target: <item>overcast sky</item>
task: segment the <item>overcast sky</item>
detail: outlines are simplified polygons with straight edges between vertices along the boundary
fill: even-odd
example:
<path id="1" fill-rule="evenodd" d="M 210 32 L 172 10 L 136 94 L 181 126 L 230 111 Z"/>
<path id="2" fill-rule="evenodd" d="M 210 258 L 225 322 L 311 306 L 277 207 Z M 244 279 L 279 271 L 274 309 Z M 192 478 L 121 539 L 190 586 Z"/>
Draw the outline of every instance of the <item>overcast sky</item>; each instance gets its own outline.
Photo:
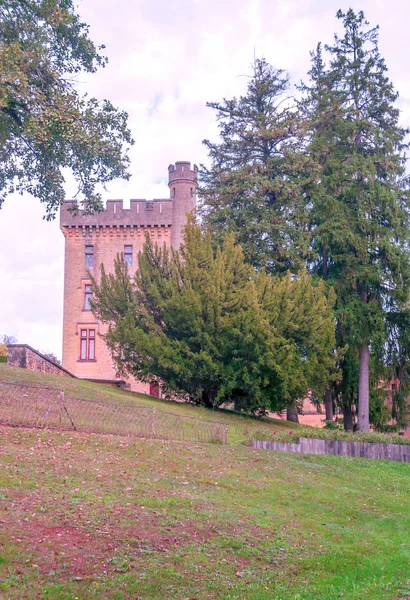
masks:
<path id="1" fill-rule="evenodd" d="M 410 81 L 408 61 L 408 25 L 410 21 L 410 3 L 406 0 L 368 0 L 345 2 L 341 0 L 171 0 L 82 0 L 77 11 L 91 27 L 90 36 L 96 44 L 105 44 L 110 64 L 98 74 L 81 78 L 81 86 L 98 99 L 109 98 L 115 105 L 129 112 L 129 124 L 136 142 L 131 152 L 131 178 L 129 182 L 116 181 L 111 184 L 104 198 L 168 198 L 167 166 L 178 160 L 189 160 L 198 164 L 208 161 L 202 142 L 204 138 L 216 139 L 216 125 L 212 109 L 206 108 L 205 103 L 235 96 L 244 92 L 254 55 L 266 58 L 274 67 L 286 69 L 294 82 L 305 79 L 309 64 L 309 53 L 319 41 L 332 42 L 333 34 L 339 27 L 335 14 L 338 9 L 363 10 L 371 25 L 380 24 L 380 50 L 386 61 L 391 79 L 399 92 L 403 126 L 410 126 Z M 44 210 L 38 201 L 28 195 L 8 198 L 0 212 L 0 333 L 17 336 L 18 340 L 43 351 L 52 351 L 61 359 L 64 250 L 64 239 L 59 229 L 58 219 L 50 223 L 42 220 Z M 75 191 L 67 184 L 67 198 Z"/>

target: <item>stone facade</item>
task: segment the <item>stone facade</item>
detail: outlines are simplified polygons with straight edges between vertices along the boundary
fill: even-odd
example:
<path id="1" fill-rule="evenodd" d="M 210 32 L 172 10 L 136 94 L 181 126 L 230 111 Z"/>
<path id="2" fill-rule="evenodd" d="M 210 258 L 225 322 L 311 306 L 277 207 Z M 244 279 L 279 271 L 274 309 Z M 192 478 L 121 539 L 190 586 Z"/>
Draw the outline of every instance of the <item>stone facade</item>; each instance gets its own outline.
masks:
<path id="1" fill-rule="evenodd" d="M 197 166 L 191 170 L 190 162 L 177 162 L 169 167 L 169 177 L 170 199 L 141 200 L 131 200 L 129 209 L 124 209 L 122 200 L 108 200 L 104 212 L 86 215 L 81 210 L 75 215 L 69 212 L 74 203 L 66 202 L 60 210 L 60 226 L 65 238 L 64 305 L 63 330 L 63 366 L 77 377 L 105 381 L 117 381 L 118 377 L 109 352 L 101 337 L 107 327 L 95 319 L 87 304 L 87 297 L 92 291 L 88 272 L 98 279 L 101 263 L 108 272 L 112 272 L 115 258 L 121 252 L 130 263 L 130 277 L 135 273 L 138 253 L 143 247 L 146 233 L 158 244 L 177 247 L 181 244 L 188 213 L 196 207 Z M 134 391 L 149 393 L 149 385 L 133 380 L 128 382 Z"/>
<path id="2" fill-rule="evenodd" d="M 7 359 L 7 364 L 13 366 L 46 373 L 50 373 L 56 375 L 68 377 L 74 377 L 74 375 L 64 368 L 49 359 L 36 350 L 25 344 L 11 344 L 6 347 L 8 352 Z"/>

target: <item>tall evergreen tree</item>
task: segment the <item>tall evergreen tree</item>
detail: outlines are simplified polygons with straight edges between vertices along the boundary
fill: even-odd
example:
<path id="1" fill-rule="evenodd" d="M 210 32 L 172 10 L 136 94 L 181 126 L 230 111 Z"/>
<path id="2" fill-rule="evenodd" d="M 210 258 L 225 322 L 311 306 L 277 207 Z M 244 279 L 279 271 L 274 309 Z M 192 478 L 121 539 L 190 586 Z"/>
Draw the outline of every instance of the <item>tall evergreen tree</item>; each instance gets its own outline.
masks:
<path id="1" fill-rule="evenodd" d="M 410 278 L 408 249 L 409 229 L 409 201 L 408 184 L 405 174 L 405 130 L 398 125 L 399 111 L 395 105 L 397 94 L 388 78 L 386 65 L 378 50 L 378 28 L 369 29 L 363 13 L 350 9 L 345 13 L 339 10 L 336 17 L 344 23 L 343 37 L 335 36 L 334 45 L 324 47 L 330 57 L 330 65 L 324 63 L 320 45 L 313 55 L 309 86 L 304 86 L 305 94 L 304 106 L 311 123 L 309 153 L 320 167 L 320 174 L 312 192 L 312 244 L 316 257 L 310 268 L 335 286 L 339 342 L 349 344 L 349 357 L 344 367 L 358 363 L 358 430 L 369 429 L 369 368 L 371 351 L 386 341 L 386 316 L 392 311 L 396 311 L 407 298 Z M 355 387 L 344 370 L 345 383 L 344 388 L 346 404 L 350 404 Z"/>
<path id="2" fill-rule="evenodd" d="M 263 59 L 256 59 L 253 65 L 253 74 L 248 83 L 246 96 L 207 104 L 215 110 L 219 126 L 220 139 L 217 143 L 205 140 L 211 164 L 209 168 L 202 167 L 200 191 L 202 217 L 207 227 L 217 239 L 221 240 L 226 232 L 233 232 L 243 248 L 246 260 L 257 268 L 263 267 L 271 273 L 285 272 L 289 269 L 295 272 L 304 262 L 308 245 L 305 189 L 313 173 L 306 156 L 300 152 L 303 136 L 295 106 L 289 95 L 289 78 L 283 71 L 275 69 Z"/>

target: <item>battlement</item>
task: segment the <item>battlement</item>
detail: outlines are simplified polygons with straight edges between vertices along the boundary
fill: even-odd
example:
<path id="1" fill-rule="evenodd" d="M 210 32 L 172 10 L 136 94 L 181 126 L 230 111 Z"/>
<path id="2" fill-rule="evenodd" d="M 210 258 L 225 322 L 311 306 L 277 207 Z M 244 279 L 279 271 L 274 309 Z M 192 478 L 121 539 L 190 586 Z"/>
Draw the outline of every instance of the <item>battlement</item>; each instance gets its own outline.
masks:
<path id="1" fill-rule="evenodd" d="M 71 210 L 76 206 L 76 201 L 68 201 L 63 204 L 60 210 L 60 225 L 62 229 L 69 227 L 111 227 L 164 226 L 168 227 L 174 224 L 182 231 L 183 225 L 186 221 L 186 213 L 194 208 L 195 202 L 198 167 L 194 165 L 192 170 L 190 161 L 178 161 L 168 166 L 169 178 L 169 185 L 171 189 L 171 198 L 147 200 L 141 199 L 131 199 L 129 209 L 125 209 L 121 199 L 107 200 L 105 211 L 86 215 L 83 210 L 78 210 L 76 214 Z"/>
<path id="2" fill-rule="evenodd" d="M 169 173 L 169 185 L 176 182 L 187 182 L 197 184 L 197 178 L 198 168 L 196 164 L 191 171 L 191 163 L 188 161 L 179 161 L 174 164 L 169 165 L 168 169 Z"/>
<path id="3" fill-rule="evenodd" d="M 68 227 L 133 226 L 168 226 L 172 225 L 173 217 L 173 202 L 169 199 L 155 199 L 150 201 L 137 199 L 130 200 L 130 209 L 125 209 L 123 205 L 123 200 L 108 200 L 104 211 L 89 215 L 85 215 L 83 210 L 79 210 L 77 214 L 73 214 L 70 209 L 76 205 L 75 201 L 68 201 L 64 203 L 60 210 L 60 228 Z"/>

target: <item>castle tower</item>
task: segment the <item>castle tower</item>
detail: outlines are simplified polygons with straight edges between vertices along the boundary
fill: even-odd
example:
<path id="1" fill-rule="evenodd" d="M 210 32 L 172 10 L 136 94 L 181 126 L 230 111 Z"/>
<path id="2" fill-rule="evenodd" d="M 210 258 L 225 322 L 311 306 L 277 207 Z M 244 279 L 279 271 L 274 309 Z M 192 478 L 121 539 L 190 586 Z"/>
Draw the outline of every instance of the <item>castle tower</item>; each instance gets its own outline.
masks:
<path id="1" fill-rule="evenodd" d="M 108 328 L 96 319 L 91 311 L 89 302 L 93 292 L 89 272 L 99 281 L 100 265 L 104 264 L 107 273 L 113 272 L 115 257 L 121 252 L 129 266 L 130 278 L 134 275 L 137 265 L 138 252 L 143 248 L 147 232 L 153 241 L 161 245 L 178 247 L 183 239 L 183 229 L 186 223 L 186 215 L 195 208 L 196 196 L 197 166 L 191 170 L 190 162 L 177 162 L 169 167 L 170 199 L 131 200 L 129 209 L 124 209 L 122 200 L 108 200 L 104 212 L 87 215 L 82 211 L 72 215 L 70 209 L 75 203 L 66 201 L 60 211 L 60 226 L 65 238 L 63 347 L 63 366 L 72 373 L 81 378 L 114 383 L 119 380 L 108 349 L 101 336 Z M 132 390 L 149 393 L 149 385 L 133 380 L 129 382 Z"/>
<path id="2" fill-rule="evenodd" d="M 192 171 L 190 162 L 178 161 L 175 165 L 171 164 L 168 169 L 169 173 L 169 180 L 170 196 L 173 201 L 174 207 L 174 218 L 171 239 L 171 243 L 173 247 L 178 248 L 183 241 L 184 227 L 187 221 L 187 214 L 194 210 L 196 205 L 196 192 L 198 168 L 195 164 Z"/>

